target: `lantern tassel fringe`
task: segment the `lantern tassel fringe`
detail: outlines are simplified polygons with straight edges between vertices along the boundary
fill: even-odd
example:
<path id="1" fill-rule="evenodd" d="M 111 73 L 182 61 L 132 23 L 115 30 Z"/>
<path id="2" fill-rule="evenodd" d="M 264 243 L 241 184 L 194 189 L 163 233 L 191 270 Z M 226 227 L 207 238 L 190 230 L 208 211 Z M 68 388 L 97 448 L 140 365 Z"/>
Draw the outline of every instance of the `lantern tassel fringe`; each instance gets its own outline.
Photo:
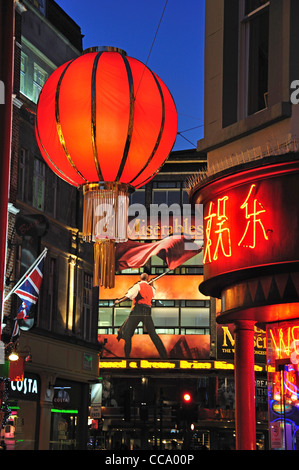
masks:
<path id="1" fill-rule="evenodd" d="M 108 239 L 106 240 L 100 240 L 95 242 L 94 247 L 94 286 L 100 286 L 106 288 L 113 288 L 115 285 L 115 241 Z"/>

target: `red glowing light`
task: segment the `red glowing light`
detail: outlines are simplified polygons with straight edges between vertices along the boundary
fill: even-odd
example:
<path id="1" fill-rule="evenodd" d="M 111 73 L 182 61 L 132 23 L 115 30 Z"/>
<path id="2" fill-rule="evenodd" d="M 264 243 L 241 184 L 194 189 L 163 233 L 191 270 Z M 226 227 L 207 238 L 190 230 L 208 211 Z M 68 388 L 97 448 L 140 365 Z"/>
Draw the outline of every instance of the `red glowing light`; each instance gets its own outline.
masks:
<path id="1" fill-rule="evenodd" d="M 245 207 L 245 216 L 248 221 L 243 235 L 238 245 L 251 248 L 255 248 L 256 244 L 256 238 L 257 224 L 260 224 L 265 240 L 268 240 L 265 229 L 261 221 L 257 216 L 262 213 L 266 212 L 261 203 L 257 199 L 252 196 L 253 191 L 256 186 L 255 184 L 252 184 L 249 191 L 244 203 L 240 206 L 243 210 Z M 250 226 L 253 228 L 251 232 L 252 236 L 251 243 L 244 243 L 244 239 L 248 233 Z M 251 213 L 249 207 L 250 201 L 251 199 Z"/>
<path id="2" fill-rule="evenodd" d="M 232 257 L 232 234 L 234 239 L 236 238 L 237 228 L 234 223 L 238 218 L 239 209 L 245 210 L 245 217 L 247 224 L 239 242 L 234 244 L 234 248 L 238 247 L 255 249 L 257 245 L 258 231 L 258 225 L 260 228 L 264 239 L 268 240 L 267 234 L 259 214 L 266 213 L 266 210 L 258 199 L 254 196 L 256 185 L 252 184 L 242 205 L 237 207 L 233 204 L 233 200 L 226 195 L 218 199 L 214 202 L 210 201 L 208 213 L 205 218 L 206 224 L 205 233 L 206 239 L 204 256 L 203 260 L 204 264 L 211 263 L 218 260 L 221 255 L 227 258 Z"/>
<path id="3" fill-rule="evenodd" d="M 226 202 L 230 199 L 226 196 L 217 200 L 217 213 L 212 211 L 214 203 L 212 202 L 210 203 L 208 215 L 204 218 L 207 220 L 206 233 L 206 247 L 204 255 L 204 263 L 212 261 L 211 256 L 211 249 L 212 243 L 211 234 L 213 218 L 216 217 L 216 224 L 218 228 L 214 230 L 214 234 L 217 234 L 217 240 L 216 245 L 213 256 L 213 260 L 216 261 L 218 258 L 218 254 L 220 247 L 222 254 L 226 257 L 230 257 L 232 253 L 231 252 L 231 244 L 230 229 L 225 225 L 228 221 L 228 217 L 226 213 Z"/>
<path id="4" fill-rule="evenodd" d="M 158 171 L 170 153 L 176 137 L 177 129 L 177 114 L 173 98 L 163 81 L 141 62 L 117 51 L 91 51 L 57 68 L 49 78 L 44 86 L 39 98 L 36 120 L 36 137 L 42 155 L 52 170 L 60 177 L 74 186 L 79 187 L 87 183 L 108 182 L 118 182 L 128 184 L 135 188 L 141 186 L 150 180 Z"/>
<path id="5" fill-rule="evenodd" d="M 183 397 L 184 401 L 184 402 L 189 403 L 191 400 L 191 395 L 188 393 L 184 393 Z"/>

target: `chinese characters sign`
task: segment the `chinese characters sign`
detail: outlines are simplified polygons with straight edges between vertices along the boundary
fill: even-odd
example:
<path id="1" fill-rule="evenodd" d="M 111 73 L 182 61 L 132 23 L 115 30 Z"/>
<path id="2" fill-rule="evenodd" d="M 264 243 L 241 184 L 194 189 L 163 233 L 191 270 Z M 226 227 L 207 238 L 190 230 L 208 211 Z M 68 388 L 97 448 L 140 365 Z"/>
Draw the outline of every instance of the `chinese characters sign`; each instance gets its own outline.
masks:
<path id="1" fill-rule="evenodd" d="M 218 260 L 219 255 L 227 258 L 231 257 L 233 253 L 232 242 L 232 235 L 231 231 L 235 228 L 231 224 L 229 213 L 229 205 L 232 204 L 232 200 L 229 196 L 225 196 L 209 203 L 209 208 L 208 213 L 205 217 L 206 225 L 205 232 L 206 238 L 205 242 L 204 263 L 211 263 Z M 240 209 L 239 217 L 241 227 L 243 217 L 246 223 L 240 239 L 237 244 L 240 247 L 255 249 L 261 237 L 265 240 L 269 240 L 262 218 L 266 211 L 263 205 L 255 195 L 256 185 L 252 184 L 245 199 L 238 208 L 233 209 Z"/>

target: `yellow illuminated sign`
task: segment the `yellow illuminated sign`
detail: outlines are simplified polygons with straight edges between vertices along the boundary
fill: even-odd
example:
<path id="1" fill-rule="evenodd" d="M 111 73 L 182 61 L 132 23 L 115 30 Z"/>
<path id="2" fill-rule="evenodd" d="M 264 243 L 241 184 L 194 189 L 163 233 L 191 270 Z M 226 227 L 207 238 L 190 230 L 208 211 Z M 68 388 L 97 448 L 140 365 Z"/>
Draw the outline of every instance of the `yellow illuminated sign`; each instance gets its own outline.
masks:
<path id="1" fill-rule="evenodd" d="M 208 362 L 193 362 L 185 360 L 181 360 L 179 365 L 180 369 L 211 369 L 212 367 L 212 363 Z"/>
<path id="2" fill-rule="evenodd" d="M 147 368 L 166 369 L 172 369 L 176 367 L 176 364 L 172 362 L 160 362 L 144 360 L 141 360 L 140 363 L 140 368 Z"/>
<path id="3" fill-rule="evenodd" d="M 101 359 L 100 364 L 100 368 L 126 368 L 127 366 L 127 362 L 126 360 L 116 361 L 102 361 Z"/>
<path id="4" fill-rule="evenodd" d="M 170 361 L 136 360 L 122 360 L 118 361 L 113 359 L 109 360 L 100 360 L 99 365 L 99 369 L 124 369 L 128 368 L 133 369 L 169 369 L 182 369 L 186 370 L 190 369 L 203 370 L 234 370 L 234 363 L 223 361 L 200 361 L 176 360 Z M 259 372 L 260 371 L 266 370 L 266 366 L 261 366 L 255 365 L 254 370 Z"/>

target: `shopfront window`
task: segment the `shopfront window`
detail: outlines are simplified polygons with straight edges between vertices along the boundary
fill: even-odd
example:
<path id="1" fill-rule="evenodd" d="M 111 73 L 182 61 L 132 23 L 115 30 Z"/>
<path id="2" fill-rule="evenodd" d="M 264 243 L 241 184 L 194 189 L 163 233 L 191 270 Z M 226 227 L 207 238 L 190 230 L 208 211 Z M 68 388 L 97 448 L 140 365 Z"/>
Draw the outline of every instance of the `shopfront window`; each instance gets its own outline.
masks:
<path id="1" fill-rule="evenodd" d="M 50 446 L 50 450 L 71 450 L 76 448 L 76 433 L 78 421 L 78 416 L 77 418 L 78 411 L 76 410 L 63 411 L 56 409 L 52 409 L 51 438 Z"/>
<path id="2" fill-rule="evenodd" d="M 17 382 L 13 381 L 9 382 L 8 393 L 8 406 L 10 410 L 10 414 L 5 427 L 1 432 L 1 436 L 4 440 L 6 450 L 36 450 L 38 447 L 38 435 L 37 431 L 38 415 L 37 411 L 40 391 L 40 380 L 38 376 L 33 374 L 25 374 L 24 381 Z"/>
<path id="3" fill-rule="evenodd" d="M 56 380 L 53 388 L 54 392 L 51 411 L 50 450 L 76 450 L 81 448 L 86 442 L 87 435 L 85 435 L 86 423 L 88 416 L 86 406 L 89 400 L 89 389 L 83 384 L 78 382 L 70 381 L 61 378 Z"/>

